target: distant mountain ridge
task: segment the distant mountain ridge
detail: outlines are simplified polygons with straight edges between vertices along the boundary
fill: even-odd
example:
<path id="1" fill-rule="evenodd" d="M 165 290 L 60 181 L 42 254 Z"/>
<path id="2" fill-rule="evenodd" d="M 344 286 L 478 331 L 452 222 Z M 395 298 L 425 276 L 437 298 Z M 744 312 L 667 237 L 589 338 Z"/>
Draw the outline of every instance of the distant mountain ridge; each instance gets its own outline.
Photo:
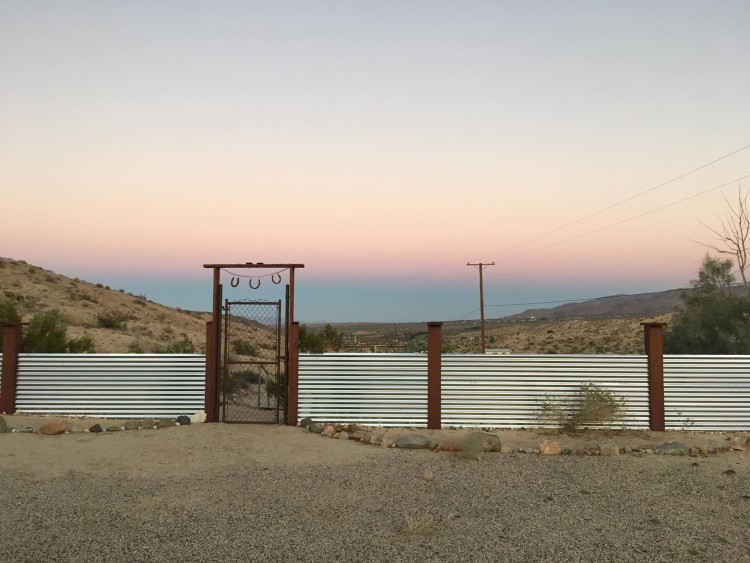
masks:
<path id="1" fill-rule="evenodd" d="M 682 308 L 681 296 L 691 289 L 675 289 L 666 291 L 627 295 L 617 295 L 570 303 L 550 308 L 542 308 L 528 309 L 520 313 L 506 317 L 506 319 L 517 319 L 542 318 L 563 319 L 577 317 L 641 316 L 657 315 L 674 312 Z"/>

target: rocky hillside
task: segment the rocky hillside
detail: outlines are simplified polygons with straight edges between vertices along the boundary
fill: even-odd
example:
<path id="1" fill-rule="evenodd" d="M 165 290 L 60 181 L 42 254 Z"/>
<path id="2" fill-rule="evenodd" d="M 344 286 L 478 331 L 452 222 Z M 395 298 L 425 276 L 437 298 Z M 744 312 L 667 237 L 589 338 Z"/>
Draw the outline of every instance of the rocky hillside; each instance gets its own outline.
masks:
<path id="1" fill-rule="evenodd" d="M 0 296 L 12 299 L 25 322 L 29 322 L 34 315 L 44 311 L 59 310 L 69 322 L 69 336 L 74 338 L 86 334 L 94 340 L 96 352 L 124 353 L 131 351 L 153 352 L 163 350 L 171 345 L 182 345 L 183 349 L 187 340 L 199 353 L 205 349 L 205 322 L 210 319 L 208 314 L 185 311 L 164 306 L 150 301 L 144 296 L 133 295 L 101 284 L 90 283 L 76 278 L 72 279 L 24 262 L 0 257 Z"/>

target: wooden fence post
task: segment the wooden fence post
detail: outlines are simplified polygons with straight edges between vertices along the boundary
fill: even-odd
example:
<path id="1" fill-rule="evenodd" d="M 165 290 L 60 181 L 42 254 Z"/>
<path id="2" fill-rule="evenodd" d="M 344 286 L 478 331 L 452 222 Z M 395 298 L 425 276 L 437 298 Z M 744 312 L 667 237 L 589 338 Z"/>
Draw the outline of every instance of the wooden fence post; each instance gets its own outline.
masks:
<path id="1" fill-rule="evenodd" d="M 289 350 L 287 384 L 287 425 L 292 426 L 296 426 L 298 421 L 298 380 L 299 358 L 299 322 L 293 322 L 290 328 L 290 336 L 288 350 Z"/>
<path id="2" fill-rule="evenodd" d="M 427 425 L 428 429 L 441 429 L 441 403 L 442 339 L 441 331 L 442 327 L 442 322 L 430 322 L 428 325 L 428 356 L 427 377 L 428 381 L 427 398 L 427 405 L 428 409 L 427 418 Z"/>
<path id="3" fill-rule="evenodd" d="M 649 412 L 649 427 L 651 431 L 665 431 L 664 381 L 663 359 L 664 349 L 663 328 L 667 323 L 641 322 L 644 329 L 645 352 L 647 356 L 648 368 Z"/>
<path id="4" fill-rule="evenodd" d="M 14 414 L 15 410 L 17 382 L 18 355 L 22 350 L 22 327 L 21 323 L 2 323 L 3 343 L 2 355 L 2 369 L 0 383 L 0 412 L 7 414 Z"/>
<path id="5" fill-rule="evenodd" d="M 218 422 L 218 393 L 216 371 L 216 361 L 215 357 L 217 348 L 215 342 L 215 333 L 213 320 L 206 323 L 206 355 L 205 388 L 205 398 L 204 409 L 206 413 L 206 422 Z"/>

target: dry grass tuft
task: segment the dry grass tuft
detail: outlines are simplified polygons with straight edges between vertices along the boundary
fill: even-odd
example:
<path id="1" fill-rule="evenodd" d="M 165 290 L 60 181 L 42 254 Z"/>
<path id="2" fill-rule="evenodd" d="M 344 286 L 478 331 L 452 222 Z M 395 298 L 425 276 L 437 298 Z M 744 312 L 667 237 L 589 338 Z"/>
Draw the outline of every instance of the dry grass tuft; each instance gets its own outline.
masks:
<path id="1" fill-rule="evenodd" d="M 433 527 L 434 521 L 431 515 L 427 514 L 417 514 L 415 510 L 410 512 L 406 511 L 404 513 L 404 525 L 400 533 L 401 537 L 411 537 L 419 535 L 424 535 L 430 532 Z"/>

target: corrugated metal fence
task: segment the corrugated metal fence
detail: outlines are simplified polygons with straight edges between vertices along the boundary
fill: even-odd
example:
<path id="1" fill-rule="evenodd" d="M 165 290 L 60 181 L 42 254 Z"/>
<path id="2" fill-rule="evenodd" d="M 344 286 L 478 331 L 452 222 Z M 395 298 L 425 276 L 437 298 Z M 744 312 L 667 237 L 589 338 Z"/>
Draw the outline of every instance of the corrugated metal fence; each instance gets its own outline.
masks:
<path id="1" fill-rule="evenodd" d="M 648 395 L 646 356 L 605 355 L 443 355 L 442 360 L 442 426 L 491 427 L 528 427 L 539 426 L 537 419 L 540 403 L 547 397 L 559 398 L 563 401 L 571 399 L 577 394 L 582 383 L 595 383 L 615 392 L 625 401 L 626 418 L 617 425 L 632 428 L 648 428 Z"/>
<path id="2" fill-rule="evenodd" d="M 648 397 L 645 356 L 523 355 L 494 356 L 486 355 L 442 355 L 442 426 L 505 427 L 539 426 L 536 418 L 540 402 L 547 395 L 564 399 L 572 397 L 583 382 L 595 382 L 615 391 L 626 400 L 627 412 L 623 425 L 633 428 L 648 427 Z M 310 355 L 302 354 L 299 365 L 299 418 L 309 416 L 315 420 L 344 423 L 353 422 L 386 426 L 426 426 L 427 408 L 427 355 L 393 354 L 336 354 Z"/>
<path id="3" fill-rule="evenodd" d="M 427 426 L 427 356 L 418 354 L 329 354 L 313 355 L 301 354 L 299 363 L 298 418 L 310 417 L 314 420 L 384 426 L 402 426 L 423 427 Z"/>
<path id="4" fill-rule="evenodd" d="M 20 413 L 51 413 L 70 416 L 81 415 L 110 418 L 127 417 L 173 417 L 192 414 L 204 408 L 205 356 L 199 354 L 179 355 L 145 354 L 19 354 L 16 409 Z"/>
<path id="5" fill-rule="evenodd" d="M 725 356 L 664 355 L 665 409 L 666 425 L 668 429 L 722 430 L 750 430 L 750 355 Z"/>

